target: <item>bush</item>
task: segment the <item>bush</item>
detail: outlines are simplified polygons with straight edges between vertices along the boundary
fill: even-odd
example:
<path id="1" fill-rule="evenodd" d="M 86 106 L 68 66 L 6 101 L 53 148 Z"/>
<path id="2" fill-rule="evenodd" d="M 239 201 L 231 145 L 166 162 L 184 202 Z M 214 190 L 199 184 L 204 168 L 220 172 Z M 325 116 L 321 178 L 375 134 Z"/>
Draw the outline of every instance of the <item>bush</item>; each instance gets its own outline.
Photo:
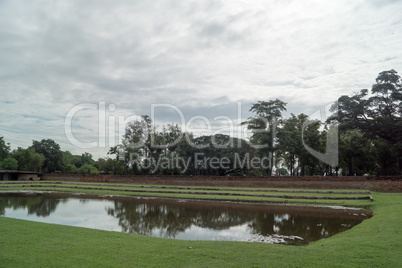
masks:
<path id="1" fill-rule="evenodd" d="M 276 171 L 276 175 L 287 176 L 289 175 L 288 170 L 282 167 L 283 168 L 278 168 Z"/>
<path id="2" fill-rule="evenodd" d="M 99 174 L 99 172 L 97 168 L 89 164 L 86 164 L 82 166 L 78 169 L 78 173 L 83 174 L 90 174 L 94 175 Z"/>
<path id="3" fill-rule="evenodd" d="M 64 172 L 67 173 L 77 173 L 78 171 L 77 167 L 73 164 L 67 164 L 64 169 Z"/>

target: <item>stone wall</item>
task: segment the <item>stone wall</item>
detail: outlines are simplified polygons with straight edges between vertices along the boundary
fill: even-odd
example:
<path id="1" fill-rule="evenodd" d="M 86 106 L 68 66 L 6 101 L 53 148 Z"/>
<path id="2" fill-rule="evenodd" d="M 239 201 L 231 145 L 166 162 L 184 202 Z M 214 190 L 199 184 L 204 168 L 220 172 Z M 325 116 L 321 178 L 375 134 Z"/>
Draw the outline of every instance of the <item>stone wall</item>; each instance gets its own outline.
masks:
<path id="1" fill-rule="evenodd" d="M 40 178 L 38 174 L 36 173 L 21 173 L 19 174 L 18 175 L 18 180 L 23 180 L 27 181 L 30 180 L 36 181 L 41 179 Z"/>

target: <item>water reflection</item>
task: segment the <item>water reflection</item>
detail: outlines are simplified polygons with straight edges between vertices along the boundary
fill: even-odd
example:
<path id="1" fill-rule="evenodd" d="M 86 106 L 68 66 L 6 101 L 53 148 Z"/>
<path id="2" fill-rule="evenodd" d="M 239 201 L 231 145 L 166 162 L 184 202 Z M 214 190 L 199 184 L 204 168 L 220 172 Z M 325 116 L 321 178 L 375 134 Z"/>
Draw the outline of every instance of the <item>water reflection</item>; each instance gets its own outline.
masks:
<path id="1" fill-rule="evenodd" d="M 327 237 L 348 229 L 359 223 L 368 216 L 362 212 L 317 208 L 237 204 L 226 202 L 186 202 L 174 200 L 125 198 L 119 197 L 98 199 L 88 196 L 77 197 L 57 194 L 29 194 L 0 194 L 0 215 L 16 218 L 101 229 L 126 232 L 159 237 L 194 240 L 214 240 L 255 241 L 301 245 Z"/>
<path id="2" fill-rule="evenodd" d="M 301 237 L 306 239 L 309 241 L 315 241 L 320 239 L 329 237 L 340 232 L 344 231 L 361 222 L 361 219 L 349 218 L 331 218 L 319 216 L 317 217 L 309 217 L 297 215 L 285 214 L 278 214 L 262 213 L 257 215 L 255 219 L 249 224 L 252 233 L 264 236 L 268 236 L 272 234 Z"/>
<path id="3" fill-rule="evenodd" d="M 181 204 L 177 203 L 176 206 L 167 205 L 157 201 L 152 201 L 152 203 L 147 203 L 125 202 L 115 201 L 113 206 L 107 208 L 107 214 L 119 219 L 119 224 L 124 232 L 128 232 L 146 235 L 153 235 L 155 229 L 159 231 L 158 237 L 175 238 L 179 232 L 183 232 L 188 229 L 193 225 L 202 228 L 206 228 L 216 230 L 224 230 L 234 226 L 242 225 L 254 219 L 253 213 L 242 211 L 222 210 L 193 208 L 188 206 L 188 204 Z"/>
<path id="4" fill-rule="evenodd" d="M 0 198 L 0 215 L 5 215 L 5 208 L 11 208 L 14 210 L 23 209 L 27 208 L 28 215 L 34 214 L 39 217 L 46 217 L 56 210 L 57 207 L 60 202 L 67 202 L 67 199 L 49 199 L 42 195 L 20 195 L 19 198 Z"/>

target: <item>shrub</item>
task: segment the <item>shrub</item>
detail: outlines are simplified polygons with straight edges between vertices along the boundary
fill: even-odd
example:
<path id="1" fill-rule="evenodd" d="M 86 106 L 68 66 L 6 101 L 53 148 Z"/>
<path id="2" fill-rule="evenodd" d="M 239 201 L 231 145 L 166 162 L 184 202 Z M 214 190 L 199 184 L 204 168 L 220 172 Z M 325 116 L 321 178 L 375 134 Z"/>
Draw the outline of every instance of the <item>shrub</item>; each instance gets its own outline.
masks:
<path id="1" fill-rule="evenodd" d="M 83 174 L 90 174 L 94 175 L 99 174 L 99 172 L 97 168 L 89 164 L 86 164 L 82 166 L 78 169 L 78 173 Z"/>

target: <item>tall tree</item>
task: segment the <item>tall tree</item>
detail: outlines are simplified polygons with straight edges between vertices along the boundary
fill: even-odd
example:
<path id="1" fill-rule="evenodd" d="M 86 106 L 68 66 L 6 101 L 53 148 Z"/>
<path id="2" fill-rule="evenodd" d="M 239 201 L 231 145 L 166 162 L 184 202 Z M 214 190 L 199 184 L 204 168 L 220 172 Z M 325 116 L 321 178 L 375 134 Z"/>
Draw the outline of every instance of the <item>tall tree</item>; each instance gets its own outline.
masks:
<path id="1" fill-rule="evenodd" d="M 371 154 L 371 149 L 373 145 L 371 141 L 366 138 L 360 130 L 356 129 L 354 130 L 340 131 L 339 148 L 339 166 L 342 170 L 342 174 L 350 176 L 357 175 L 362 175 L 366 173 L 371 173 L 375 165 Z"/>
<path id="2" fill-rule="evenodd" d="M 275 146 L 276 132 L 276 127 L 280 124 L 282 117 L 282 112 L 286 110 L 286 103 L 278 99 L 267 101 L 258 101 L 258 103 L 252 105 L 250 109 L 251 112 L 255 113 L 255 116 L 251 117 L 246 121 L 241 123 L 241 125 L 246 125 L 248 129 L 253 133 L 250 139 L 251 144 L 257 149 L 257 154 L 261 157 L 269 157 L 270 161 L 270 168 L 267 169 L 266 172 L 269 177 L 272 173 L 272 167 L 274 164 L 274 154 L 276 150 Z"/>
<path id="3" fill-rule="evenodd" d="M 15 151 L 14 149 L 11 155 L 14 158 L 18 161 L 18 170 L 25 171 L 41 171 L 41 169 L 44 163 L 45 159 L 45 158 L 42 154 L 36 153 L 34 149 L 32 148 L 25 149 L 20 147 L 18 147 Z"/>
<path id="4" fill-rule="evenodd" d="M 320 162 L 306 150 L 305 145 L 317 151 L 322 151 L 323 139 L 322 141 L 323 136 L 319 129 L 322 124 L 318 121 L 309 121 L 308 116 L 302 113 L 297 116 L 292 113 L 290 118 L 283 120 L 282 126 L 278 130 L 277 138 L 278 146 L 278 156 L 282 157 L 286 165 L 289 169 L 291 175 L 315 175 L 319 170 Z"/>
<path id="5" fill-rule="evenodd" d="M 341 96 L 336 104 L 337 112 L 328 119 L 328 122 L 335 122 L 339 123 L 340 130 L 349 130 L 358 129 L 362 131 L 366 139 L 371 139 L 375 140 L 379 138 L 388 142 L 396 152 L 397 157 L 395 159 L 399 167 L 399 173 L 402 173 L 402 80 L 395 70 L 391 70 L 381 72 L 376 79 L 376 83 L 372 87 L 370 97 L 368 90 L 364 89 L 352 96 Z"/>
<path id="6" fill-rule="evenodd" d="M 144 115 L 139 119 L 131 122 L 126 126 L 125 133 L 123 136 L 122 143 L 118 148 L 111 148 L 110 152 L 111 154 L 115 153 L 118 154 L 118 157 L 124 157 L 124 161 L 127 168 L 131 168 L 134 173 L 139 173 L 141 167 L 139 164 L 144 158 L 146 162 L 152 157 L 150 149 L 151 139 L 151 133 L 152 129 L 151 124 L 151 119 L 148 115 Z M 144 163 L 147 165 L 149 163 Z"/>
<path id="7" fill-rule="evenodd" d="M 10 153 L 10 144 L 5 142 L 3 138 L 4 137 L 0 137 L 0 160 L 2 160 L 8 157 L 9 153 Z"/>
<path id="8" fill-rule="evenodd" d="M 291 117 L 283 121 L 282 127 L 278 129 L 278 135 L 277 133 L 278 141 L 278 156 L 280 155 L 283 159 L 286 165 L 289 169 L 291 176 L 296 175 L 295 169 L 296 161 L 300 161 L 303 149 L 302 136 L 302 129 L 303 123 L 307 120 L 308 116 L 303 114 L 296 116 L 291 113 Z"/>
<path id="9" fill-rule="evenodd" d="M 39 142 L 34 140 L 32 146 L 29 148 L 33 148 L 37 153 L 43 154 L 45 158 L 44 167 L 44 172 L 55 172 L 56 170 L 60 170 L 62 169 L 63 157 L 62 151 L 60 149 L 60 145 L 55 142 L 54 140 L 50 139 L 43 139 Z"/>
<path id="10" fill-rule="evenodd" d="M 92 165 L 96 164 L 95 163 L 95 162 L 92 157 L 92 154 L 91 154 L 87 152 L 84 153 L 83 152 L 80 158 L 81 165 L 80 166 L 87 164 Z"/>

